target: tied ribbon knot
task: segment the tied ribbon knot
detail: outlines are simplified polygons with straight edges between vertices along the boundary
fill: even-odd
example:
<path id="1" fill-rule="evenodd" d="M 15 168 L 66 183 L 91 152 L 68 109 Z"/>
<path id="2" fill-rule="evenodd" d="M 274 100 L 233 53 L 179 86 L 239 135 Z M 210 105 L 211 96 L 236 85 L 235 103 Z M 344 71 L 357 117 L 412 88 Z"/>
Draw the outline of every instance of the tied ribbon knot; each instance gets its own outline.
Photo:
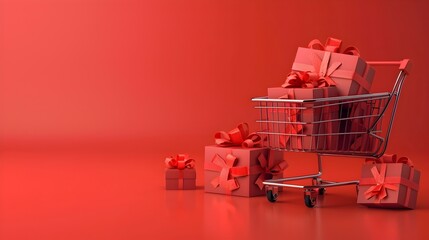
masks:
<path id="1" fill-rule="evenodd" d="M 249 133 L 249 128 L 247 123 L 241 123 L 235 128 L 229 131 L 230 132 L 220 131 L 215 133 L 215 143 L 220 146 L 224 147 L 233 146 L 241 146 L 244 148 L 249 148 L 262 146 L 261 145 L 262 140 L 261 136 L 254 132 Z"/>
<path id="2" fill-rule="evenodd" d="M 288 166 L 288 163 L 284 160 L 276 164 L 274 164 L 274 159 L 271 159 L 267 160 L 263 153 L 258 156 L 258 160 L 260 167 L 260 173 L 255 183 L 262 190 L 264 186 L 263 181 L 267 179 L 271 179 L 275 176 L 280 176 L 283 172 Z"/>
<path id="3" fill-rule="evenodd" d="M 238 182 L 236 178 L 241 177 L 247 176 L 249 174 L 248 167 L 242 166 L 244 167 L 234 167 L 238 160 L 235 156 L 229 153 L 223 158 L 217 154 L 216 154 L 212 160 L 213 164 L 220 169 L 220 174 L 210 182 L 215 189 L 220 186 L 229 192 L 236 190 L 240 187 Z"/>
<path id="4" fill-rule="evenodd" d="M 187 154 L 179 154 L 174 157 L 168 157 L 165 159 L 165 163 L 167 168 L 183 170 L 183 169 L 187 168 L 191 169 L 194 168 L 195 164 L 195 160 L 190 158 L 189 157 Z"/>
<path id="5" fill-rule="evenodd" d="M 369 198 L 375 197 L 376 202 L 380 203 L 382 199 L 386 198 L 387 196 L 387 189 L 390 189 L 395 191 L 399 190 L 397 186 L 389 183 L 386 183 L 385 179 L 386 175 L 387 165 L 385 164 L 381 164 L 381 166 L 380 173 L 375 165 L 371 168 L 371 172 L 375 180 L 376 184 L 376 185 L 370 187 L 365 193 L 366 200 L 367 199 L 371 199 Z"/>

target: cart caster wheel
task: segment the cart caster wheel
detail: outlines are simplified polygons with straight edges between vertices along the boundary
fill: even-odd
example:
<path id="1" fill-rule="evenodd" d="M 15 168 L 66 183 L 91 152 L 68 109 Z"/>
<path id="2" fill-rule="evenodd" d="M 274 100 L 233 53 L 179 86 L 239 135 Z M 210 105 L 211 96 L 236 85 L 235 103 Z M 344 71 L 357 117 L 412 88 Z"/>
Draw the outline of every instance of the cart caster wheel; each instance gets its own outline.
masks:
<path id="1" fill-rule="evenodd" d="M 313 208 L 316 204 L 316 198 L 314 197 L 309 196 L 311 195 L 305 195 L 304 198 L 305 205 L 309 208 Z"/>
<path id="2" fill-rule="evenodd" d="M 318 191 L 318 195 L 324 195 L 326 192 L 326 188 L 319 188 Z"/>
<path id="3" fill-rule="evenodd" d="M 318 193 L 314 190 L 313 189 L 309 190 L 306 190 L 304 193 L 304 202 L 307 207 L 312 208 L 316 205 L 317 197 Z"/>
<path id="4" fill-rule="evenodd" d="M 278 193 L 274 193 L 273 190 L 267 190 L 266 195 L 269 202 L 274 202 L 272 203 L 276 202 L 278 195 Z"/>

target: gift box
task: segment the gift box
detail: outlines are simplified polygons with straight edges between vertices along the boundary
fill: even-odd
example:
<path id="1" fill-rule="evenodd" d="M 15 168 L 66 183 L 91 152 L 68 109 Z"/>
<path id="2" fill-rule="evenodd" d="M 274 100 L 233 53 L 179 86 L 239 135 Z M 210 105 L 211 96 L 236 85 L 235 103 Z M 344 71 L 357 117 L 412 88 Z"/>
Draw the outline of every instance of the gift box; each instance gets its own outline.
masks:
<path id="1" fill-rule="evenodd" d="M 370 91 L 375 71 L 360 57 L 356 48 L 352 47 L 347 48 L 343 53 L 340 54 L 341 40 L 332 38 L 328 38 L 327 43 L 323 45 L 316 39 L 310 42 L 308 48 L 299 47 L 292 67 L 293 71 L 313 72 L 318 74 L 322 78 L 326 78 L 334 81 L 340 96 L 345 96 L 366 93 Z"/>
<path id="2" fill-rule="evenodd" d="M 417 195 L 419 187 L 420 171 L 415 168 L 409 159 L 405 157 L 397 158 L 396 155 L 385 155 L 381 158 L 376 160 L 370 159 L 367 163 L 363 165 L 361 176 L 359 183 L 359 191 L 357 201 L 358 204 L 360 204 L 371 207 L 390 208 L 400 208 L 413 209 L 416 207 Z"/>
<path id="3" fill-rule="evenodd" d="M 190 159 L 188 155 L 184 154 L 179 154 L 175 157 L 170 157 L 165 159 L 166 168 L 165 172 L 166 190 L 191 190 L 196 189 L 196 171 L 194 167 L 195 163 L 194 159 Z"/>
<path id="4" fill-rule="evenodd" d="M 319 121 L 326 120 L 338 119 L 338 106 L 313 108 L 317 106 L 324 104 L 323 102 L 314 103 L 313 102 L 299 104 L 293 103 L 278 103 L 279 107 L 285 108 L 278 108 L 268 109 L 268 120 L 276 122 L 268 125 L 270 132 L 293 134 L 296 136 L 280 135 L 270 135 L 269 140 L 270 146 L 280 146 L 288 149 L 303 150 L 312 150 L 333 149 L 337 144 L 338 138 L 336 135 L 324 136 L 311 136 L 320 133 L 324 133 L 328 130 L 332 132 L 339 132 L 339 121 L 335 121 L 319 123 Z M 307 88 L 293 88 L 275 87 L 273 88 L 268 88 L 268 97 L 273 99 L 277 98 L 286 99 L 301 99 L 299 100 L 322 98 L 333 97 L 338 96 L 337 88 L 333 87 Z M 307 124 L 290 124 L 290 122 L 303 122 Z"/>
<path id="5" fill-rule="evenodd" d="M 166 169 L 165 171 L 166 189 L 169 190 L 177 190 L 181 189 L 186 190 L 191 190 L 196 189 L 196 173 L 195 169 L 181 169 L 183 170 L 175 169 Z"/>
<path id="6" fill-rule="evenodd" d="M 287 163 L 283 160 L 283 153 L 265 148 L 257 147 L 253 148 L 233 147 L 224 147 L 216 145 L 205 147 L 204 174 L 205 192 L 247 197 L 265 195 L 265 190 L 262 182 L 267 179 L 273 179 L 282 178 L 284 169 L 287 167 Z"/>

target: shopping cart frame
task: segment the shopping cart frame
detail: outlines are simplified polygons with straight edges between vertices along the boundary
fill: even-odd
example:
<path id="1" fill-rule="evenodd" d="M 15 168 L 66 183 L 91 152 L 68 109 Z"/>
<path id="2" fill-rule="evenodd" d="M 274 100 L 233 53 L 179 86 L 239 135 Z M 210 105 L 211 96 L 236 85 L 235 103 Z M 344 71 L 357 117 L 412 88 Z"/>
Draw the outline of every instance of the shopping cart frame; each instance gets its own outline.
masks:
<path id="1" fill-rule="evenodd" d="M 256 121 L 260 124 L 266 122 L 262 117 L 262 111 L 264 111 L 264 104 L 275 103 L 300 104 L 311 104 L 337 102 L 350 102 L 365 101 L 369 99 L 383 99 L 385 104 L 365 134 L 368 134 L 378 139 L 380 142 L 379 146 L 371 152 L 347 151 L 320 151 L 316 149 L 310 149 L 309 151 L 303 150 L 297 152 L 309 152 L 317 154 L 317 172 L 315 173 L 278 179 L 267 180 L 262 183 L 265 185 L 267 199 L 271 202 L 276 202 L 279 193 L 278 190 L 279 187 L 284 187 L 300 189 L 304 189 L 304 202 L 307 207 L 311 208 L 316 205 L 318 195 L 324 195 L 326 188 L 350 185 L 355 185 L 358 192 L 359 180 L 354 180 L 337 182 L 335 181 L 322 180 L 322 157 L 327 156 L 342 157 L 375 158 L 379 158 L 385 153 L 396 113 L 397 107 L 403 84 L 409 72 L 411 65 L 409 59 L 404 59 L 400 61 L 373 61 L 367 63 L 373 66 L 395 66 L 399 65 L 399 73 L 396 79 L 395 83 L 391 92 L 377 93 L 348 96 L 313 99 L 300 100 L 294 99 L 270 99 L 266 97 L 261 97 L 253 98 L 252 101 L 260 104 L 254 108 L 259 109 L 260 113 L 261 119 Z M 377 124 L 380 124 L 389 107 L 391 107 L 390 116 L 385 134 L 382 138 L 377 133 Z M 305 179 L 312 179 L 312 185 L 307 185 L 291 184 L 290 181 L 302 180 Z M 289 151 L 291 149 L 274 147 L 273 150 Z M 273 134 L 273 133 L 262 131 L 257 132 L 262 135 Z M 261 124 L 260 129 L 263 129 Z"/>

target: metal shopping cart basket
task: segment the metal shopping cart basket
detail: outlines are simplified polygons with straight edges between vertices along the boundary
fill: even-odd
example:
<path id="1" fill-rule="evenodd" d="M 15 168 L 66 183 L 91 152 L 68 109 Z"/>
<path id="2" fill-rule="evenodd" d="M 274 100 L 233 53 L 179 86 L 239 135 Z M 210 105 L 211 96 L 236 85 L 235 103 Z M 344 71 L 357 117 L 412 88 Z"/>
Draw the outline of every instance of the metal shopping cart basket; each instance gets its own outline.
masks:
<path id="1" fill-rule="evenodd" d="M 273 150 L 298 152 L 317 153 L 318 173 L 271 180 L 267 180 L 263 182 L 266 188 L 267 199 L 271 202 L 276 202 L 278 195 L 278 187 L 287 187 L 304 189 L 304 201 L 306 206 L 311 208 L 315 206 L 318 195 L 323 195 L 326 188 L 347 185 L 356 185 L 357 191 L 359 182 L 355 180 L 339 182 L 322 180 L 322 156 L 337 156 L 375 158 L 381 157 L 386 150 L 402 87 L 410 66 L 408 58 L 401 61 L 367 62 L 371 65 L 399 65 L 399 74 L 391 92 L 303 100 L 289 99 L 270 99 L 266 97 L 259 97 L 251 99 L 256 103 L 255 107 L 259 112 L 259 118 L 257 122 L 260 126 L 259 134 L 264 137 L 266 146 Z M 311 185 L 291 184 L 287 182 L 311 178 Z"/>

